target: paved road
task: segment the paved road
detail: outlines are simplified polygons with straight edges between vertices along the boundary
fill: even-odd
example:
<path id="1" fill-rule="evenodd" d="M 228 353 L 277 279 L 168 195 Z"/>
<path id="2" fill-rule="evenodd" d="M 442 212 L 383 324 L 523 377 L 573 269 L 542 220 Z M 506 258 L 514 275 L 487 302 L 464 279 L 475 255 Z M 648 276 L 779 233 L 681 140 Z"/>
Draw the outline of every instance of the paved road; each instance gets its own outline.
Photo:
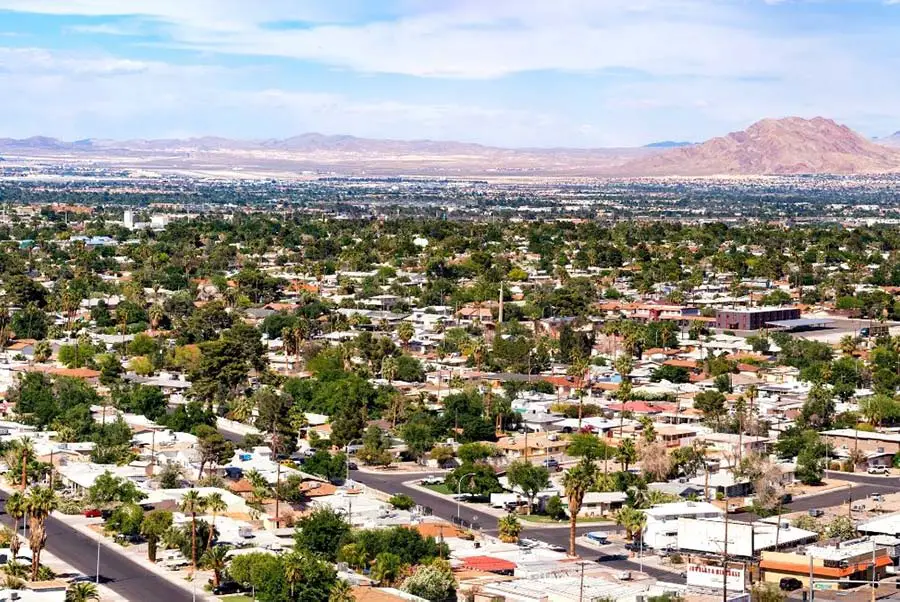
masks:
<path id="1" fill-rule="evenodd" d="M 192 598 L 189 593 L 128 558 L 105 547 L 100 547 L 100 578 L 115 592 L 132 601 L 155 600 L 169 602 L 187 602 Z M 51 517 L 46 523 L 47 539 L 47 548 L 51 553 L 83 574 L 92 576 L 96 575 L 97 543 L 69 526 L 59 519 Z M 0 501 L 3 507 L 2 522 L 11 527 L 13 522 L 5 512 L 6 494 L 0 494 Z"/>
<path id="2" fill-rule="evenodd" d="M 420 505 L 430 507 L 435 515 L 448 520 L 456 516 L 457 510 L 456 502 L 443 496 L 432 495 L 404 485 L 403 482 L 414 480 L 416 475 L 400 473 L 372 473 L 356 471 L 352 475 L 352 479 L 387 493 L 403 493 L 410 496 Z M 530 538 L 561 546 L 568 549 L 569 529 L 565 528 L 542 527 L 523 521 L 524 535 Z M 463 504 L 460 517 L 471 522 L 474 516 L 478 516 L 477 522 L 486 533 L 497 534 L 497 517 L 492 514 L 481 512 Z M 677 574 L 644 565 L 644 572 L 657 579 L 669 582 L 685 582 Z M 638 571 L 640 567 L 638 560 L 623 560 L 603 564 L 617 570 L 625 570 Z M 583 546 L 576 546 L 578 553 L 586 559 L 595 558 L 598 554 L 597 550 Z M 581 527 L 576 531 L 580 535 L 592 530 L 609 531 L 615 529 L 611 525 Z M 610 549 L 612 553 L 620 550 Z"/>

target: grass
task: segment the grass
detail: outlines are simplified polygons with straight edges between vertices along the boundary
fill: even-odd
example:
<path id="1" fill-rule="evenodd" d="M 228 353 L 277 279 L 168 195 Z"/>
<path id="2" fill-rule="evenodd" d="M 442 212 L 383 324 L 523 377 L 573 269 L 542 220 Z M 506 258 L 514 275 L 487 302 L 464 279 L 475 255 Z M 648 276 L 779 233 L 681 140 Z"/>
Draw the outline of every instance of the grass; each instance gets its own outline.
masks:
<path id="1" fill-rule="evenodd" d="M 445 495 L 452 495 L 454 494 L 446 484 L 443 483 L 435 485 L 421 485 L 424 487 L 437 493 Z"/>
<path id="2" fill-rule="evenodd" d="M 570 520 L 566 519 L 562 520 L 557 520 L 545 515 L 531 514 L 533 515 L 516 515 L 519 519 L 527 522 L 549 524 L 568 524 Z M 607 518 L 591 517 L 580 517 L 576 520 L 576 524 L 607 523 L 612 523 L 613 521 Z"/>
<path id="3" fill-rule="evenodd" d="M 220 599 L 224 602 L 253 602 L 253 598 L 249 596 L 243 595 L 234 595 L 230 596 L 227 596 Z"/>

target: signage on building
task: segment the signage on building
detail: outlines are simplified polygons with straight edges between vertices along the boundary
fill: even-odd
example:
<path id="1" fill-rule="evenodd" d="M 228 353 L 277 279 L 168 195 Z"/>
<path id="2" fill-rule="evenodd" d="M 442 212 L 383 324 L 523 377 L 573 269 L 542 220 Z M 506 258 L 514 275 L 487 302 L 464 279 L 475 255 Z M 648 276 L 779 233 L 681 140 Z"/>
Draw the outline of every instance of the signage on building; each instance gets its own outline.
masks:
<path id="1" fill-rule="evenodd" d="M 693 564 L 687 566 L 687 583 L 689 586 L 722 589 L 725 571 L 721 566 L 698 565 Z M 745 572 L 743 568 L 732 568 L 727 568 L 727 589 L 735 591 L 744 591 L 745 587 Z"/>

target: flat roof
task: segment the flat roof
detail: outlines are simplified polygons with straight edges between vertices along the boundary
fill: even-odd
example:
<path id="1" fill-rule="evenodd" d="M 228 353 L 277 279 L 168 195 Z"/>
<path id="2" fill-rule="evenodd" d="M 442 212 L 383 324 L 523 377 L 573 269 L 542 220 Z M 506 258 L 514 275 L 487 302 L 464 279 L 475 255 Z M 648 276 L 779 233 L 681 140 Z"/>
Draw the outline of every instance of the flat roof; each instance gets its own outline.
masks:
<path id="1" fill-rule="evenodd" d="M 785 328 L 789 329 L 796 328 L 820 326 L 826 326 L 832 324 L 834 321 L 830 319 L 807 319 L 801 318 L 799 319 L 779 320 L 777 321 L 767 322 L 768 326 L 779 328 Z"/>

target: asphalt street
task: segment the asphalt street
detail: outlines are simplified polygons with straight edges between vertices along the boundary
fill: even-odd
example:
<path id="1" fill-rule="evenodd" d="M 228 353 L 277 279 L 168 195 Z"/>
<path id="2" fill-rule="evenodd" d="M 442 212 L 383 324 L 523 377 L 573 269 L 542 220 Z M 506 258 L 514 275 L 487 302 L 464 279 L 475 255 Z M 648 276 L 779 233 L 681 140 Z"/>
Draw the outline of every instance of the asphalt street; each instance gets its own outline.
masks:
<path id="1" fill-rule="evenodd" d="M 115 592 L 132 601 L 147 601 L 186 602 L 192 599 L 191 594 L 166 580 L 127 557 L 102 546 L 100 546 L 100 576 L 102 581 Z M 96 575 L 97 552 L 98 546 L 97 542 L 80 533 L 59 519 L 51 517 L 46 522 L 47 540 L 47 550 L 81 573 L 92 577 Z M 0 494 L 0 502 L 3 508 L 2 522 L 11 528 L 13 521 L 5 511 L 6 494 Z"/>
<path id="2" fill-rule="evenodd" d="M 431 508 L 433 515 L 451 521 L 457 514 L 457 502 L 443 496 L 432 495 L 404 485 L 404 481 L 414 481 L 418 475 L 406 473 L 371 473 L 357 471 L 351 474 L 351 479 L 388 494 L 403 493 L 411 497 L 419 505 Z M 569 529 L 565 528 L 540 527 L 523 521 L 524 535 L 529 538 L 560 546 L 568 550 Z M 477 525 L 486 533 L 497 534 L 497 518 L 493 515 L 462 505 L 461 518 Z M 682 583 L 686 581 L 676 573 L 660 570 L 652 567 L 644 566 L 644 572 L 657 579 L 668 582 Z M 602 563 L 615 570 L 640 571 L 640 562 L 636 559 Z M 618 530 L 616 526 L 608 524 L 577 528 L 578 536 L 593 530 L 611 531 Z M 589 559 L 596 558 L 601 552 L 592 548 L 576 545 L 576 551 L 584 558 Z M 219 431 L 226 439 L 237 442 L 243 440 L 243 435 L 220 428 Z M 622 548 L 617 546 L 607 546 L 602 552 L 622 553 Z"/>
<path id="3" fill-rule="evenodd" d="M 457 505 L 455 501 L 444 496 L 430 494 L 402 484 L 416 479 L 417 475 L 406 473 L 372 473 L 356 471 L 350 477 L 356 481 L 389 494 L 403 493 L 411 497 L 420 505 L 431 508 L 434 515 L 449 520 L 457 515 Z M 565 527 L 543 527 L 523 521 L 523 536 L 559 546 L 568 549 L 569 528 Z M 497 517 L 492 514 L 480 511 L 469 505 L 461 505 L 460 517 L 480 526 L 484 533 L 497 534 Z M 658 569 L 645 565 L 644 572 L 657 579 L 668 582 L 684 583 L 684 579 L 675 573 Z M 636 571 L 640 570 L 640 562 L 636 559 L 602 563 L 612 569 Z M 580 536 L 592 530 L 607 531 L 619 530 L 615 526 L 608 524 L 596 524 L 591 526 L 578 528 L 577 532 Z M 577 545 L 576 550 L 583 558 L 590 559 L 598 557 L 600 551 L 588 547 Z M 609 546 L 602 551 L 613 553 L 623 553 L 622 547 Z"/>

